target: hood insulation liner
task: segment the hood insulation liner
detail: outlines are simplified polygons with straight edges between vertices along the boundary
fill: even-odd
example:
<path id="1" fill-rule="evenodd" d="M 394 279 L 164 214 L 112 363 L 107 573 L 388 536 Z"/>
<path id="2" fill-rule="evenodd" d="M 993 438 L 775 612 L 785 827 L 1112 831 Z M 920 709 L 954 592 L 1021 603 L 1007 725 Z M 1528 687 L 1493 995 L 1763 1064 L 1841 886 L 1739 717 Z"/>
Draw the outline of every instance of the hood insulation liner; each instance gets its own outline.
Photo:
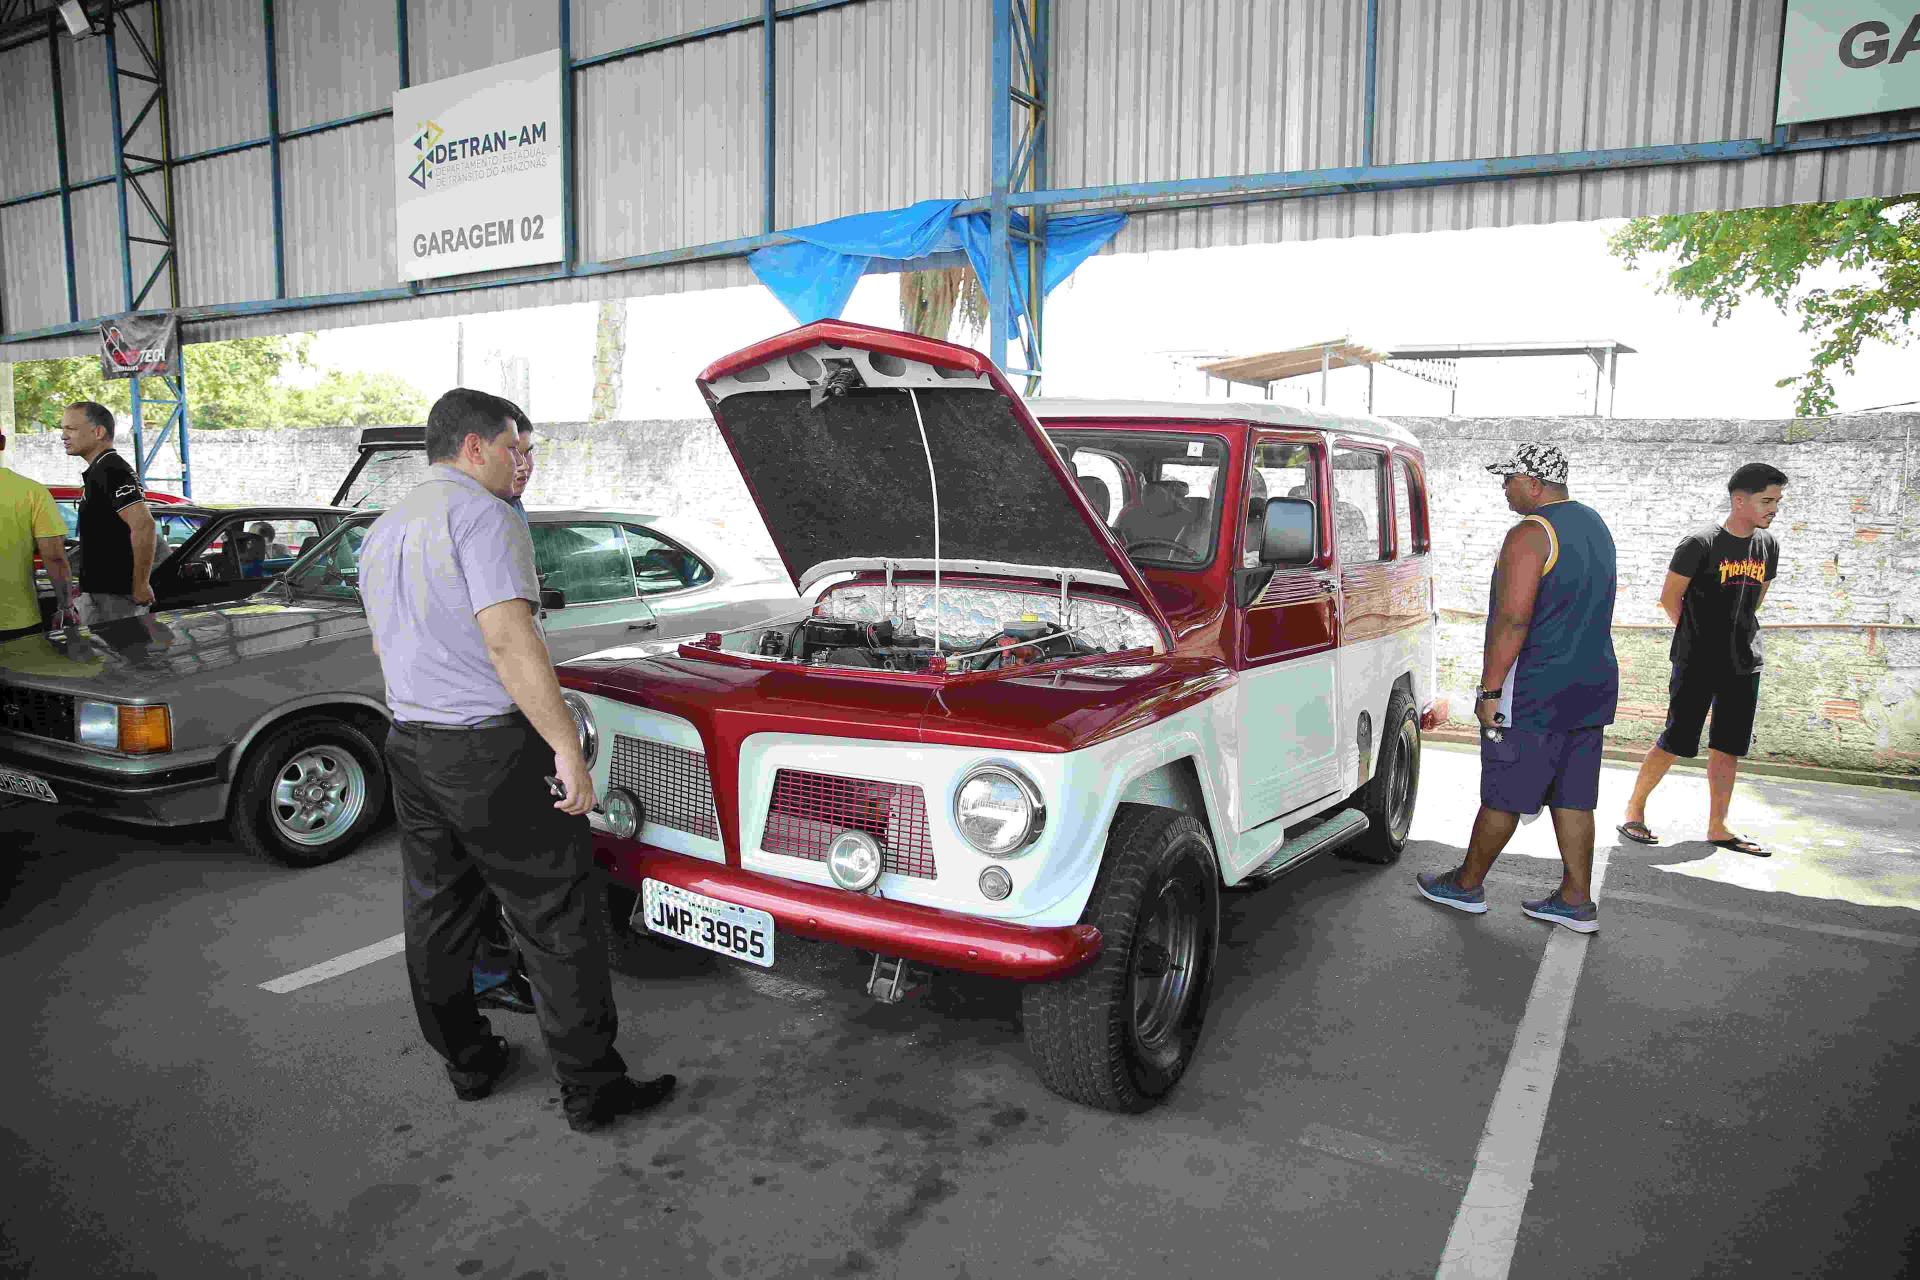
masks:
<path id="1" fill-rule="evenodd" d="M 927 460 L 909 391 L 897 388 L 855 389 L 811 407 L 807 390 L 775 390 L 730 396 L 716 408 L 771 533 L 796 580 L 822 562 L 853 559 L 931 559 L 934 554 L 934 511 Z M 944 561 L 992 561 L 1112 574 L 1114 563 L 1087 525 L 1005 397 L 992 388 L 934 387 L 916 389 L 939 488 L 941 555 Z"/>

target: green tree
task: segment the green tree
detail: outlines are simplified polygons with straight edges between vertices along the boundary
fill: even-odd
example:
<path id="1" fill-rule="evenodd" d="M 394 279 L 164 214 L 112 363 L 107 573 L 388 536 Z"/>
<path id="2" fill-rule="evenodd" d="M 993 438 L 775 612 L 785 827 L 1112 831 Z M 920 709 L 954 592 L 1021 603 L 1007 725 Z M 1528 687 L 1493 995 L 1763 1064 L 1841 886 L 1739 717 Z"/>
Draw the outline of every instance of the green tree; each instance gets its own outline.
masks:
<path id="1" fill-rule="evenodd" d="M 409 382 L 391 373 L 343 372 L 336 370 L 327 372 L 312 388 L 287 388 L 281 393 L 282 403 L 274 419 L 276 425 L 297 427 L 400 425 L 423 422 L 429 406 L 425 396 Z"/>
<path id="2" fill-rule="evenodd" d="M 1661 291 L 1698 303 L 1717 325 L 1750 297 L 1760 297 L 1800 320 L 1800 330 L 1816 339 L 1807 370 L 1779 379 L 1775 385 L 1796 390 L 1796 413 L 1813 416 L 1834 410 L 1833 370 L 1851 373 L 1861 350 L 1873 342 L 1905 347 L 1912 339 L 1911 318 L 1920 306 L 1920 193 L 1897 197 L 1634 219 L 1610 240 L 1610 249 L 1630 267 L 1661 272 Z M 1823 268 L 1838 268 L 1848 274 L 1833 286 L 1808 285 L 1807 276 Z"/>
<path id="3" fill-rule="evenodd" d="M 980 284 L 969 266 L 904 272 L 900 276 L 899 312 L 902 328 L 919 335 L 946 340 L 957 313 L 963 333 L 978 333 L 987 321 L 987 307 Z"/>
<path id="4" fill-rule="evenodd" d="M 195 344 L 184 347 L 189 420 L 199 430 L 274 426 L 282 395 L 279 380 L 284 371 L 305 366 L 312 335 L 302 334 Z M 93 399 L 120 413 L 130 413 L 130 380 L 103 378 L 96 356 L 72 359 L 26 362 L 13 366 L 17 421 L 39 427 L 57 427 L 63 408 L 74 400 Z M 142 386 L 143 394 L 162 392 L 158 379 L 146 379 Z"/>

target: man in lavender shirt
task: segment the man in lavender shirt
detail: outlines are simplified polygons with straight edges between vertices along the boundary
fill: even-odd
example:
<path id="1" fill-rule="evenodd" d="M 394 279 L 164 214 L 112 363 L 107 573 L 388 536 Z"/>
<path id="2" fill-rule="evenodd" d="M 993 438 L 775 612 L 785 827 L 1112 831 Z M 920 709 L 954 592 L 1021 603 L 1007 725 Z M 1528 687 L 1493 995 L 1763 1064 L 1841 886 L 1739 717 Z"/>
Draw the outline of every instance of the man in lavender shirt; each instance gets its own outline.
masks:
<path id="1" fill-rule="evenodd" d="M 592 874 L 588 813 L 595 799 L 591 777 L 534 617 L 539 595 L 528 528 L 507 505 L 519 449 L 514 406 L 484 392 L 456 388 L 436 401 L 426 424 L 427 479 L 374 524 L 361 553 L 359 585 L 382 666 L 393 724 L 386 746 L 401 842 L 408 970 L 417 1019 L 462 1100 L 484 1098 L 510 1065 L 510 1048 L 477 1010 L 471 980 L 475 948 L 492 901 L 498 900 L 522 946 L 542 1030 L 572 1129 L 586 1133 L 666 1099 L 675 1077 L 633 1081 L 613 1043 L 617 1031 L 599 883 Z"/>

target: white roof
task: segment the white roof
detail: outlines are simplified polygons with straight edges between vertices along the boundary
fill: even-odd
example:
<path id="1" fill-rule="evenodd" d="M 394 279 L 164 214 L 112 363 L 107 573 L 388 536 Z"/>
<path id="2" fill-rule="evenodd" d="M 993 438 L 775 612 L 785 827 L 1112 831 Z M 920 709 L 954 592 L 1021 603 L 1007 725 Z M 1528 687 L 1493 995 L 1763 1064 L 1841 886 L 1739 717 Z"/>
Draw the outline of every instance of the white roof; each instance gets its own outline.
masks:
<path id="1" fill-rule="evenodd" d="M 1400 424 L 1370 415 L 1341 413 L 1305 405 L 1265 401 L 1202 400 L 1196 401 L 1142 401 L 1035 398 L 1024 401 L 1030 413 L 1044 423 L 1076 418 L 1155 418 L 1244 422 L 1260 425 L 1336 431 L 1385 439 L 1418 448 L 1420 442 Z"/>

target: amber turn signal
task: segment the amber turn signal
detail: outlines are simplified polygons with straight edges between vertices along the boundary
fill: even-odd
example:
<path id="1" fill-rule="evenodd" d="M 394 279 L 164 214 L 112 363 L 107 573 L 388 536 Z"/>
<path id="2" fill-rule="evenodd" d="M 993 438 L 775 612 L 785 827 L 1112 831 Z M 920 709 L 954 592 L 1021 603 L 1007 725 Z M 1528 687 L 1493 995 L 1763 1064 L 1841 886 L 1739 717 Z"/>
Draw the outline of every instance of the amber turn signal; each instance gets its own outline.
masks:
<path id="1" fill-rule="evenodd" d="M 129 754 L 146 754 L 170 751 L 172 746 L 169 708 L 164 705 L 122 705 L 118 708 L 119 722 L 119 751 Z"/>

